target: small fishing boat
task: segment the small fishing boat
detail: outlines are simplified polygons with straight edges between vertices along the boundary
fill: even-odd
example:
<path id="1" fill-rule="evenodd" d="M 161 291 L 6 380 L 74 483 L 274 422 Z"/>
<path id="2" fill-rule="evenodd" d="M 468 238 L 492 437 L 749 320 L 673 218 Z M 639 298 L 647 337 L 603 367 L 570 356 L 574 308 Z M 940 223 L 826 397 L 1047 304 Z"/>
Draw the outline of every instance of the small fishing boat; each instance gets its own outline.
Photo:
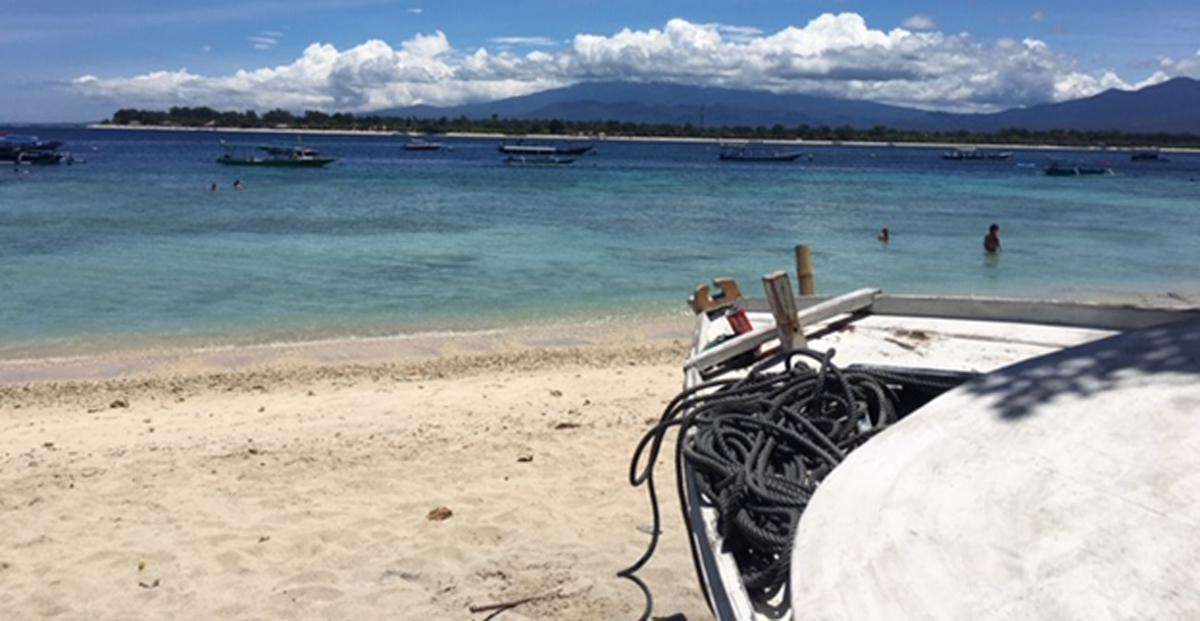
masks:
<path id="1" fill-rule="evenodd" d="M 403 149 L 409 151 L 437 151 L 448 147 L 442 143 L 425 141 L 425 140 L 419 138 L 415 138 L 403 144 Z"/>
<path id="2" fill-rule="evenodd" d="M 1136 162 L 1169 162 L 1170 160 L 1161 154 L 1157 148 L 1133 149 L 1130 154 L 1130 160 Z"/>
<path id="3" fill-rule="evenodd" d="M 504 161 L 508 166 L 548 167 L 559 167 L 573 165 L 577 158 L 572 157 L 564 157 L 552 154 L 537 154 L 531 155 L 515 154 L 507 156 Z"/>
<path id="4" fill-rule="evenodd" d="M 499 151 L 506 154 L 519 155 L 562 156 L 576 156 L 588 153 L 596 148 L 592 145 L 558 145 L 543 143 L 528 143 L 522 138 L 513 143 L 502 141 L 498 147 Z"/>
<path id="5" fill-rule="evenodd" d="M 33 135 L 14 134 L 0 133 L 0 164 L 31 165 L 49 165 L 58 164 L 66 158 L 70 155 L 57 150 L 64 144 L 60 141 L 53 141 L 43 140 Z"/>
<path id="6" fill-rule="evenodd" d="M 792 296 L 786 273 L 764 276 L 765 298 L 745 298 L 732 278 L 698 287 L 689 302 L 698 319 L 691 350 L 683 366 L 683 389 L 639 444 L 629 471 L 631 484 L 646 486 L 654 503 L 654 468 L 669 432 L 674 430 L 676 488 L 699 582 L 717 620 L 856 619 L 981 619 L 1040 618 L 1050 609 L 1060 618 L 1095 618 L 1104 611 L 1137 610 L 1147 618 L 1181 618 L 1200 608 L 1200 593 L 1192 579 L 1200 567 L 1200 478 L 1200 426 L 1190 421 L 1200 399 L 1200 309 L 996 299 L 888 295 L 872 288 L 834 297 Z M 652 614 L 650 586 L 636 574 L 654 554 L 654 540 L 643 556 L 619 574 L 635 582 L 648 597 L 643 620 Z M 656 541 L 662 524 L 655 504 L 651 531 Z"/>
<path id="7" fill-rule="evenodd" d="M 977 161 L 1001 161 L 1009 159 L 1012 154 L 1010 151 L 998 151 L 987 149 L 981 149 L 974 147 L 962 147 L 944 151 L 941 155 L 941 159 L 960 161 L 964 160 Z"/>
<path id="8" fill-rule="evenodd" d="M 786 151 L 765 146 L 761 144 L 741 143 L 734 144 L 722 143 L 718 155 L 719 160 L 724 161 L 755 162 L 791 162 L 801 157 L 802 153 L 797 151 Z"/>
<path id="9" fill-rule="evenodd" d="M 1044 174 L 1048 176 L 1092 176 L 1111 175 L 1115 174 L 1111 168 L 1105 165 L 1087 164 L 1073 163 L 1060 160 L 1053 160 L 1043 170 Z"/>
<path id="10" fill-rule="evenodd" d="M 221 164 L 231 166 L 292 167 L 299 168 L 309 168 L 322 167 L 334 162 L 337 158 L 321 156 L 317 150 L 310 147 L 299 145 L 245 144 L 221 141 L 222 146 L 226 149 L 226 153 L 215 161 Z"/>

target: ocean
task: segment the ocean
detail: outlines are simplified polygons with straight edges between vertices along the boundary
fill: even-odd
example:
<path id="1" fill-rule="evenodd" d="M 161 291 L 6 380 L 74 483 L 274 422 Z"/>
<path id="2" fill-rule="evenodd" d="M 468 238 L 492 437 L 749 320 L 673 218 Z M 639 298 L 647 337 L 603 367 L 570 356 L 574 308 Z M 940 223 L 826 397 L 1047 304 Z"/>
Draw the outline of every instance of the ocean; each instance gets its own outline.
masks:
<path id="1" fill-rule="evenodd" d="M 796 144 L 805 155 L 792 163 L 719 162 L 716 143 L 594 139 L 596 150 L 567 167 L 508 167 L 491 138 L 439 138 L 446 151 L 405 151 L 402 136 L 45 128 L 12 128 L 10 132 L 65 141 L 77 164 L 3 170 L 0 184 L 0 359 L 19 359 L 141 347 L 204 347 L 471 330 L 586 320 L 621 321 L 687 313 L 686 299 L 696 286 L 719 276 L 734 276 L 748 295 L 761 295 L 761 276 L 780 269 L 795 275 L 794 247 L 804 243 L 811 248 L 817 293 L 836 294 L 871 285 L 887 292 L 1069 298 L 1200 292 L 1197 215 L 1200 204 L 1200 153 L 1165 153 L 1169 161 L 1133 162 L 1126 151 L 1016 149 L 1007 161 L 948 161 L 934 147 Z M 302 144 L 339 159 L 322 169 L 243 168 L 218 165 L 222 140 Z M 1110 165 L 1114 176 L 1051 177 L 1040 174 L 1049 157 Z M 1001 225 L 1003 252 L 985 256 L 981 239 L 992 221 Z M 882 226 L 892 233 L 886 245 L 875 238 Z"/>

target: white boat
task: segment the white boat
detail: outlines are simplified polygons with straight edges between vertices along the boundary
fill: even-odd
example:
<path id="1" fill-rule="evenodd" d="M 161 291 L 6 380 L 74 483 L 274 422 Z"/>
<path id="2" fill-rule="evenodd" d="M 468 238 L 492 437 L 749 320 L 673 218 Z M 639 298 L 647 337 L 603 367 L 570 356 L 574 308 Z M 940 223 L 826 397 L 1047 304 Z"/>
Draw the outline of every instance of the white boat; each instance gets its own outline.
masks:
<path id="1" fill-rule="evenodd" d="M 698 316 L 693 345 L 684 367 L 684 390 L 638 447 L 630 482 L 654 487 L 653 465 L 669 431 L 676 431 L 676 485 L 697 573 L 712 612 L 719 619 L 957 619 L 1104 618 L 1188 618 L 1200 608 L 1200 450 L 1200 324 L 1200 309 L 998 299 L 894 296 L 869 288 L 833 298 L 793 297 L 785 273 L 764 277 L 768 297 L 748 300 L 728 278 L 698 288 L 690 301 Z M 653 553 L 654 544 L 623 575 L 647 591 L 646 617 L 651 614 L 650 586 L 635 575 Z M 656 506 L 654 534 L 661 529 Z"/>
<path id="2" fill-rule="evenodd" d="M 505 154 L 531 156 L 576 156 L 588 153 L 596 148 L 590 144 L 583 145 L 567 144 L 529 143 L 523 139 L 519 139 L 512 143 L 503 140 L 498 146 L 499 151 Z"/>
<path id="3" fill-rule="evenodd" d="M 1006 160 L 1010 158 L 1012 154 L 1011 151 L 998 151 L 987 149 L 981 149 L 974 147 L 958 147 L 943 152 L 941 158 L 947 160 L 966 161 L 980 161 L 978 160 L 991 161 Z"/>
<path id="4" fill-rule="evenodd" d="M 770 147 L 760 142 L 750 142 L 746 143 L 720 143 L 718 157 L 719 161 L 756 162 L 791 162 L 801 157 L 802 153 L 798 151 L 789 151 Z"/>
<path id="5" fill-rule="evenodd" d="M 420 138 L 414 138 L 404 143 L 402 148 L 407 151 L 438 151 L 444 149 L 453 150 L 449 147 L 442 143 L 436 142 L 426 141 Z"/>
<path id="6" fill-rule="evenodd" d="M 220 142 L 227 152 L 215 161 L 226 166 L 249 166 L 299 168 L 316 168 L 323 167 L 334 162 L 337 158 L 321 156 L 316 149 L 299 145 L 247 144 L 224 141 Z"/>
<path id="7" fill-rule="evenodd" d="M 576 158 L 572 157 L 564 157 L 552 154 L 548 155 L 523 155 L 517 154 L 508 156 L 503 160 L 508 166 L 527 167 L 554 167 L 569 166 L 575 163 Z"/>

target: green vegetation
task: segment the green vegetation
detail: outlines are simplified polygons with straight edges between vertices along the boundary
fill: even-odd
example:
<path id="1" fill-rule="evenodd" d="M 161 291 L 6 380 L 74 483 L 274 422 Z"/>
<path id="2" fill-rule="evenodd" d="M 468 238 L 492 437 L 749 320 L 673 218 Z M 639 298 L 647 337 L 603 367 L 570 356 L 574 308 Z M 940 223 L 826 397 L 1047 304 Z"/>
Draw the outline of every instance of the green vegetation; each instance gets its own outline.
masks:
<path id="1" fill-rule="evenodd" d="M 447 118 L 432 119 L 389 117 L 340 113 L 329 114 L 310 110 L 299 116 L 285 110 L 275 109 L 260 115 L 253 110 L 220 112 L 206 107 L 174 107 L 165 112 L 121 109 L 103 124 L 121 126 L 201 127 L 398 132 L 432 134 L 469 133 L 522 135 L 531 134 L 574 136 L 632 136 L 686 138 L 785 140 L 898 143 L 930 143 L 1036 145 L 1138 147 L 1151 145 L 1170 148 L 1200 148 L 1200 135 L 1166 133 L 1138 134 L 1119 132 L 1060 130 L 1038 132 L 1012 128 L 989 133 L 904 131 L 880 126 L 859 130 L 847 125 L 836 127 L 803 125 L 791 128 L 777 124 L 772 127 L 757 126 L 707 127 L 692 125 L 627 123 L 618 121 L 587 121 L 502 119 L 494 115 L 489 119 Z"/>

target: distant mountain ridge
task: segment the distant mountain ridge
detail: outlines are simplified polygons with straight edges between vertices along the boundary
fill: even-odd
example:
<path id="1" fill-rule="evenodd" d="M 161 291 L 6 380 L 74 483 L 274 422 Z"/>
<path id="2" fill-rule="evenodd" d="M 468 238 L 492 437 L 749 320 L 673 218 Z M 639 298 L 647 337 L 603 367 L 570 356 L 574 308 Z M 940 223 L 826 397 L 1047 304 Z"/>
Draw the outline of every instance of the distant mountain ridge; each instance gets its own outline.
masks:
<path id="1" fill-rule="evenodd" d="M 497 118 L 579 121 L 615 121 L 633 123 L 706 126 L 793 127 L 804 125 L 868 129 L 878 126 L 911 131 L 955 131 L 990 132 L 1013 127 L 1033 131 L 1064 130 L 1139 133 L 1200 134 L 1200 81 L 1187 78 L 1176 78 L 1135 91 L 1109 90 L 1091 97 L 987 114 L 957 114 L 925 111 L 876 103 L 806 95 L 782 95 L 765 92 L 653 83 L 593 82 L 492 102 L 448 107 L 416 106 L 376 111 L 379 115 L 424 118 Z"/>

